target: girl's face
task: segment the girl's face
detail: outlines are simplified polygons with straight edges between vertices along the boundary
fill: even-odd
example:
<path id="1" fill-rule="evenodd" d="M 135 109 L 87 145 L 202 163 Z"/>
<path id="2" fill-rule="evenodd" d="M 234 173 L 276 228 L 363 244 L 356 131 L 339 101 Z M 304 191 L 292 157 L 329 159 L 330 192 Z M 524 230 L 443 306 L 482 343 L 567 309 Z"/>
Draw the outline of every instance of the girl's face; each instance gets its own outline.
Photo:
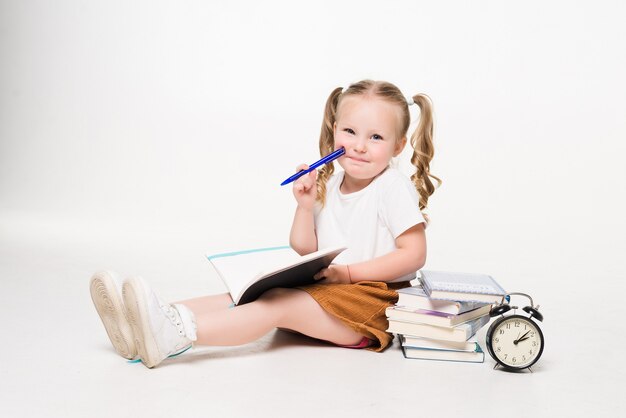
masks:
<path id="1" fill-rule="evenodd" d="M 394 105 L 377 97 L 355 96 L 349 96 L 342 100 L 337 113 L 337 119 L 334 126 L 334 143 L 335 149 L 345 146 L 345 154 L 337 160 L 345 172 L 344 185 L 347 181 L 352 193 L 366 186 L 389 165 L 391 158 L 399 154 L 406 143 L 406 138 L 397 138 L 397 127 L 400 119 L 400 110 Z"/>

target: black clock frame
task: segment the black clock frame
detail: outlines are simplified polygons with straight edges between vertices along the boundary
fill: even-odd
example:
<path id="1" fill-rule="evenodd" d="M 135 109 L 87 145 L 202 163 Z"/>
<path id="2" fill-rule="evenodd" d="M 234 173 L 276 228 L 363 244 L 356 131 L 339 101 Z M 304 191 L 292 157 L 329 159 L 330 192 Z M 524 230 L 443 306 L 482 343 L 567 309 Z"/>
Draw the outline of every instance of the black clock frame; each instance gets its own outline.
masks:
<path id="1" fill-rule="evenodd" d="M 537 362 L 541 356 L 545 347 L 545 339 L 542 331 L 538 324 L 529 317 L 517 314 L 505 316 L 503 315 L 490 325 L 486 335 L 486 343 L 487 349 L 492 358 L 500 365 L 506 369 L 518 371 L 527 368 L 529 368 Z M 542 343 L 539 352 L 535 358 L 530 364 L 519 367 L 512 366 L 504 363 L 495 355 L 492 345 L 492 341 L 493 333 L 498 326 L 505 321 L 516 318 L 531 322 L 538 331 Z"/>

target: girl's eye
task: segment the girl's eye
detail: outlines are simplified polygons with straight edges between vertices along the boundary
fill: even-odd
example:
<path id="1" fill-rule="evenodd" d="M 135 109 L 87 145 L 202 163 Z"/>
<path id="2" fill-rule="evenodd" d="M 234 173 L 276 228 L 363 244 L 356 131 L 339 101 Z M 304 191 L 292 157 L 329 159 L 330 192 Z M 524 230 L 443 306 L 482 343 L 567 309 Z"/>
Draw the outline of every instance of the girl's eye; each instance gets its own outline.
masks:
<path id="1" fill-rule="evenodd" d="M 354 134 L 354 131 L 350 128 L 345 128 L 344 131 L 351 134 Z"/>
<path id="2" fill-rule="evenodd" d="M 372 139 L 377 140 L 375 141 L 383 140 L 383 137 L 377 134 L 374 134 L 372 137 Z"/>

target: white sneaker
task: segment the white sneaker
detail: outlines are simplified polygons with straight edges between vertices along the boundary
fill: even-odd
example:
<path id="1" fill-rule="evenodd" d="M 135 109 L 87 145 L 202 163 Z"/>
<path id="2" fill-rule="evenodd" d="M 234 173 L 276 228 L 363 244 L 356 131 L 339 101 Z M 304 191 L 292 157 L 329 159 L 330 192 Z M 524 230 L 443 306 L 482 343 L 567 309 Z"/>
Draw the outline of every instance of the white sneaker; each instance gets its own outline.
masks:
<path id="1" fill-rule="evenodd" d="M 92 276 L 90 282 L 90 293 L 95 307 L 100 317 L 113 346 L 118 354 L 125 358 L 132 359 L 136 356 L 137 352 L 132 331 L 127 319 L 119 288 L 119 281 L 115 272 L 99 271 Z"/>
<path id="2" fill-rule="evenodd" d="M 156 366 L 169 356 L 178 354 L 188 349 L 196 339 L 196 326 L 193 314 L 188 308 L 181 304 L 172 305 L 159 299 L 142 278 L 134 277 L 124 281 L 122 293 L 127 310 L 128 319 L 134 334 L 138 354 L 144 364 L 149 368 Z"/>

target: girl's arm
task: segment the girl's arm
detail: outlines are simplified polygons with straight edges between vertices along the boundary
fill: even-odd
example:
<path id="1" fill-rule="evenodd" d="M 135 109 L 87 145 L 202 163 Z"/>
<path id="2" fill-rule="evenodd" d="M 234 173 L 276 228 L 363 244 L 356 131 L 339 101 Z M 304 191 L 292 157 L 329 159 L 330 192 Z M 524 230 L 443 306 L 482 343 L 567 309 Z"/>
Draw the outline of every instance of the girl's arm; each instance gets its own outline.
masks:
<path id="1" fill-rule="evenodd" d="M 295 212 L 290 234 L 290 245 L 299 255 L 305 255 L 317 251 L 317 239 L 315 231 L 313 210 L 312 210 L 298 206 Z"/>
<path id="2" fill-rule="evenodd" d="M 294 183 L 293 189 L 293 193 L 298 203 L 295 213 L 290 234 L 290 245 L 299 255 L 305 255 L 317 251 L 318 246 L 314 223 L 314 206 L 317 194 L 317 187 L 316 183 L 317 171 L 314 170 L 310 173 L 303 176 Z M 298 166 L 297 170 L 308 169 L 306 164 Z"/>
<path id="3" fill-rule="evenodd" d="M 426 240 L 423 222 L 410 228 L 396 238 L 396 250 L 368 261 L 348 265 L 333 265 L 319 272 L 316 278 L 326 278 L 320 283 L 355 283 L 361 281 L 389 281 L 417 271 L 424 266 L 426 258 Z"/>

